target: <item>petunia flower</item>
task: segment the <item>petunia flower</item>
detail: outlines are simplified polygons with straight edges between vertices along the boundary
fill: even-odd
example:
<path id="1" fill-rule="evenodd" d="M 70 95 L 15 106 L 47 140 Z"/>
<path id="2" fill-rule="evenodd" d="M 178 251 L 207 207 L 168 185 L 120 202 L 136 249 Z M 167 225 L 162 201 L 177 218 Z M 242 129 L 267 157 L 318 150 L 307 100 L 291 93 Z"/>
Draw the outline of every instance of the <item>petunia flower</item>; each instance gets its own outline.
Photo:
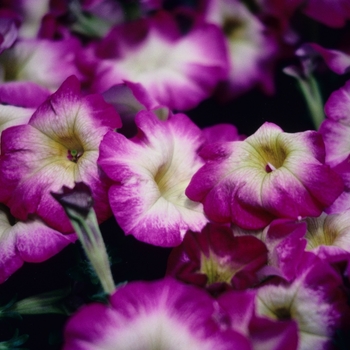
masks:
<path id="1" fill-rule="evenodd" d="M 207 22 L 217 24 L 222 30 L 224 34 L 230 63 L 230 70 L 227 78 L 219 91 L 219 98 L 229 98 L 241 94 L 258 85 L 267 93 L 272 93 L 274 88 L 272 68 L 277 52 L 277 46 L 273 38 L 267 35 L 267 31 L 263 23 L 253 14 L 248 9 L 242 2 L 235 0 L 209 0 L 207 4 L 205 19 Z"/>
<path id="2" fill-rule="evenodd" d="M 306 218 L 307 228 L 306 237 L 307 243 L 306 250 L 313 252 L 322 258 L 349 256 L 350 252 L 350 211 L 346 211 L 341 213 L 327 215 L 326 213 L 322 213 L 318 218 Z"/>
<path id="3" fill-rule="evenodd" d="M 200 231 L 207 221 L 203 211 L 202 204 L 189 200 L 185 194 L 185 190 L 192 176 L 200 167 L 203 163 L 196 152 L 203 142 L 200 129 L 184 115 L 180 114 L 173 115 L 166 120 L 159 120 L 153 112 L 141 111 L 136 117 L 135 122 L 138 128 L 138 134 L 131 140 L 118 133 L 108 132 L 101 143 L 98 163 L 113 182 L 109 192 L 109 201 L 116 220 L 126 234 L 132 234 L 139 240 L 159 246 L 175 246 L 180 244 L 187 230 Z"/>
<path id="4" fill-rule="evenodd" d="M 222 322 L 228 327 L 236 330 L 250 339 L 253 350 L 261 350 L 265 349 L 274 350 L 297 350 L 299 341 L 297 323 L 293 320 L 283 320 L 269 319 L 263 316 L 259 316 L 256 311 L 257 295 L 257 290 L 250 289 L 242 291 L 231 290 L 219 296 L 217 300 L 222 310 L 222 314 L 226 316 L 221 318 Z"/>
<path id="5" fill-rule="evenodd" d="M 8 128 L 2 133 L 2 145 L 0 163 L 0 181 L 2 188 L 0 195 L 2 202 L 10 207 L 11 213 L 20 220 L 26 220 L 30 214 L 36 214 L 52 227 L 63 232 L 71 232 L 72 228 L 62 208 L 50 195 L 50 191 L 57 192 L 64 185 L 71 187 L 77 182 L 83 181 L 91 187 L 97 215 L 100 222 L 109 217 L 110 213 L 107 196 L 108 180 L 106 176 L 97 165 L 100 142 L 107 131 L 121 126 L 119 117 L 111 106 L 106 103 L 100 95 L 80 96 L 80 84 L 76 77 L 72 76 L 65 81 L 55 94 L 49 97 L 34 113 L 27 125 L 20 125 Z"/>
<path id="6" fill-rule="evenodd" d="M 211 94 L 219 81 L 226 77 L 228 70 L 228 65 L 224 40 L 222 33 L 215 25 L 203 23 L 196 24 L 186 35 L 182 36 L 173 17 L 165 12 L 160 12 L 155 16 L 135 22 L 116 27 L 97 45 L 94 63 L 96 70 L 92 87 L 95 91 L 102 92 L 114 85 L 121 83 L 125 80 L 142 84 L 152 97 L 161 105 L 167 106 L 171 109 L 184 110 L 192 108 Z"/>
<path id="7" fill-rule="evenodd" d="M 211 220 L 218 222 L 232 222 L 246 229 L 257 229 L 265 227 L 275 218 L 285 218 L 296 219 L 307 216 L 319 216 L 324 208 L 332 204 L 343 190 L 343 180 L 324 163 L 325 159 L 324 145 L 321 135 L 313 131 L 301 132 L 293 134 L 283 132 L 276 124 L 266 123 L 252 135 L 243 141 L 219 143 L 206 146 L 201 150 L 200 155 L 206 160 L 206 164 L 193 176 L 189 185 L 186 190 L 186 196 L 195 201 L 201 201 L 204 205 L 204 211 Z"/>
<path id="8" fill-rule="evenodd" d="M 69 38 L 55 41 L 44 39 L 26 39 L 18 40 L 12 48 L 5 51 L 0 57 L 0 63 L 2 74 L 0 81 L 2 82 L 23 81 L 35 83 L 52 91 L 54 91 L 62 84 L 65 79 L 71 75 L 75 75 L 80 78 L 82 75 L 77 67 L 77 56 L 81 46 L 78 40 L 73 38 Z"/>
<path id="9" fill-rule="evenodd" d="M 345 316 L 349 314 L 349 309 L 346 303 L 346 296 L 342 289 L 342 281 L 340 276 L 325 262 L 307 252 L 302 260 L 300 260 L 300 272 L 296 279 L 290 284 L 274 284 L 266 285 L 258 289 L 257 293 L 256 306 L 257 314 L 275 320 L 293 320 L 298 324 L 299 343 L 298 350 L 321 349 L 330 348 L 335 331 L 343 326 L 342 321 Z"/>
<path id="10" fill-rule="evenodd" d="M 8 208 L 0 203 L 0 283 L 2 283 L 26 262 L 36 263 L 45 261 L 59 252 L 70 243 L 76 240 L 76 235 L 72 233 L 64 235 L 48 226 L 38 217 L 32 216 L 25 221 L 20 221 L 11 215 Z"/>
<path id="11" fill-rule="evenodd" d="M 267 250 L 265 245 L 257 238 L 252 236 L 238 237 L 234 237 L 232 230 L 228 227 L 211 224 L 209 224 L 200 232 L 187 232 L 183 242 L 172 251 L 168 261 L 167 274 L 175 277 L 185 282 L 194 284 L 205 287 L 214 292 L 229 288 L 243 289 L 252 286 L 258 282 L 257 271 L 265 265 L 267 261 Z"/>
<path id="12" fill-rule="evenodd" d="M 81 309 L 68 321 L 65 331 L 65 341 L 64 350 L 88 350 L 97 349 L 101 350 L 118 349 L 128 350 L 143 349 L 156 349 L 227 350 L 235 349 L 251 350 L 249 342 L 244 336 L 233 330 L 221 330 L 220 325 L 215 319 L 217 312 L 214 301 L 206 292 L 195 287 L 186 285 L 169 278 L 164 280 L 153 282 L 132 282 L 120 288 L 111 296 L 109 305 L 97 304 L 88 305 Z"/>

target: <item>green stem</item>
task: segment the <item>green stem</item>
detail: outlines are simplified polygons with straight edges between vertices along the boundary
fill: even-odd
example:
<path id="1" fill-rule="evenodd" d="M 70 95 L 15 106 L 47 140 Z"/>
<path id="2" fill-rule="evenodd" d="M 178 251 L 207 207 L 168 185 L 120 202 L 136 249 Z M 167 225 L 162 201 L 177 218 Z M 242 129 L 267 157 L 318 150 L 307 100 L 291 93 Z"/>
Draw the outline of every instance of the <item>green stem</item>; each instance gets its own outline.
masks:
<path id="1" fill-rule="evenodd" d="M 316 130 L 317 130 L 325 118 L 323 106 L 323 102 L 319 87 L 315 78 L 311 74 L 307 79 L 297 78 L 298 84 L 302 92 L 308 108 L 311 117 Z"/>
<path id="2" fill-rule="evenodd" d="M 90 210 L 86 219 L 83 218 L 73 210 L 66 208 L 66 211 L 82 245 L 85 252 L 101 283 L 104 292 L 111 295 L 115 290 L 115 286 L 110 268 L 109 260 L 106 249 L 98 224 L 94 210 Z"/>

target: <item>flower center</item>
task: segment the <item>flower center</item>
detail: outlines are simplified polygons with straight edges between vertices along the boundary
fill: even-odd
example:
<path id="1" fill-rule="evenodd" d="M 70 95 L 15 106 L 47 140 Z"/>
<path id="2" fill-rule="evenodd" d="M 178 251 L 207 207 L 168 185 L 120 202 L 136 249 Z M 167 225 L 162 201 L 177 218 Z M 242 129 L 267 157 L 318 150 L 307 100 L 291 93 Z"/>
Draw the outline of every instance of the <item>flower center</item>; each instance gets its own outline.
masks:
<path id="1" fill-rule="evenodd" d="M 281 307 L 274 310 L 274 314 L 276 315 L 277 319 L 282 321 L 286 320 L 290 320 L 292 319 L 291 310 L 285 307 Z"/>
<path id="2" fill-rule="evenodd" d="M 259 149 L 264 162 L 264 166 L 266 173 L 270 173 L 274 171 L 283 166 L 284 162 L 287 157 L 287 153 L 283 146 L 277 143 L 274 145 L 261 145 Z"/>
<path id="3" fill-rule="evenodd" d="M 210 285 L 214 283 L 220 282 L 224 282 L 230 284 L 233 277 L 237 271 L 230 266 L 227 257 L 225 260 L 225 257 L 219 258 L 214 255 L 210 253 L 210 256 L 208 257 L 204 255 L 201 256 L 201 261 L 200 272 L 206 275 L 208 279 L 207 281 L 207 285 Z"/>
<path id="4" fill-rule="evenodd" d="M 339 233 L 334 225 L 327 224 L 327 218 L 326 214 L 322 214 L 319 218 L 306 218 L 307 226 L 307 232 L 305 237 L 308 241 L 306 249 L 309 250 L 316 248 L 321 245 L 332 246 L 337 238 Z"/>
<path id="5" fill-rule="evenodd" d="M 77 163 L 79 159 L 83 154 L 83 152 L 82 150 L 74 149 L 68 149 L 68 151 L 67 158 L 71 161 L 75 163 Z"/>
<path id="6" fill-rule="evenodd" d="M 226 37 L 232 40 L 236 39 L 236 40 L 243 36 L 246 26 L 245 22 L 240 19 L 231 17 L 230 18 L 226 18 L 223 24 L 223 31 Z"/>
<path id="7" fill-rule="evenodd" d="M 154 179 L 158 186 L 160 192 L 163 194 L 167 191 L 168 185 L 168 180 L 169 176 L 167 176 L 167 172 L 168 168 L 167 164 L 163 164 L 158 170 L 158 171 L 155 176 Z"/>

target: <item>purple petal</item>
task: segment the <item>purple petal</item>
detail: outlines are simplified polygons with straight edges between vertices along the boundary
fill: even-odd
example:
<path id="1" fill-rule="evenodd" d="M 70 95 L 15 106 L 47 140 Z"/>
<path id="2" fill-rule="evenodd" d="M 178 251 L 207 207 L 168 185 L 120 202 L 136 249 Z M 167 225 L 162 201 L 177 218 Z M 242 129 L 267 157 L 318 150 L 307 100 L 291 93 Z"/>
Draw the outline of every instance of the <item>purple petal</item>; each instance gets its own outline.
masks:
<path id="1" fill-rule="evenodd" d="M 222 350 L 235 348 L 245 350 L 250 349 L 249 343 L 245 337 L 232 330 L 226 331 L 220 331 L 219 325 L 214 321 L 215 313 L 214 302 L 205 292 L 193 287 L 184 285 L 171 279 L 166 279 L 158 282 L 132 282 L 117 290 L 111 297 L 111 305 L 93 304 L 82 309 L 70 319 L 66 327 L 64 350 L 77 349 L 81 350 L 97 348 L 102 349 L 118 348 L 128 350 L 140 348 L 157 347 L 168 349 L 174 348 L 189 349 L 214 349 Z"/>

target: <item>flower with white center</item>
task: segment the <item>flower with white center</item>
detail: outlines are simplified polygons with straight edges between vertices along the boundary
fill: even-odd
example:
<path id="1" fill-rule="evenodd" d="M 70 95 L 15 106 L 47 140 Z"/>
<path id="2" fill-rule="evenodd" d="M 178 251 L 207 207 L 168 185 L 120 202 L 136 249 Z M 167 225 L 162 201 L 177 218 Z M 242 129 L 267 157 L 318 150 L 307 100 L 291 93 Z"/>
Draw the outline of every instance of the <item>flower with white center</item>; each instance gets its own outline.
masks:
<path id="1" fill-rule="evenodd" d="M 273 84 L 272 67 L 277 50 L 277 46 L 273 38 L 266 35 L 266 29 L 263 24 L 256 16 L 254 16 L 242 2 L 235 0 L 209 0 L 205 18 L 209 23 L 213 23 L 221 27 L 225 36 L 230 65 L 230 69 L 228 77 L 223 87 L 220 91 L 220 97 L 224 94 L 226 98 L 241 94 L 259 84 L 266 92 L 271 93 L 274 88 Z"/>
<path id="2" fill-rule="evenodd" d="M 99 153 L 99 144 L 106 132 L 121 126 L 120 119 L 112 107 L 103 100 L 102 96 L 96 95 L 80 96 L 80 82 L 73 76 L 65 81 L 56 93 L 50 96 L 34 113 L 26 125 L 19 125 L 8 128 L 1 134 L 2 144 L 0 163 L 0 181 L 2 188 L 0 195 L 0 200 L 10 208 L 12 214 L 20 220 L 26 220 L 30 214 L 36 214 L 52 227 L 63 232 L 71 232 L 72 228 L 63 210 L 50 194 L 51 191 L 56 192 L 64 185 L 71 187 L 77 182 L 83 181 L 91 187 L 97 215 L 100 222 L 108 218 L 110 214 L 107 196 L 108 184 L 108 179 L 97 165 L 97 160 Z"/>
<path id="3" fill-rule="evenodd" d="M 44 39 L 24 39 L 17 41 L 15 45 L 3 53 L 0 58 L 0 70 L 1 74 L 0 81 L 5 82 L 22 81 L 35 83 L 49 89 L 51 91 L 58 89 L 65 79 L 71 75 L 81 76 L 76 63 L 78 53 L 81 48 L 79 41 L 73 38 L 68 38 L 63 40 L 55 41 Z"/>
<path id="4" fill-rule="evenodd" d="M 131 23 L 114 28 L 106 37 L 97 49 L 96 75 L 94 79 L 93 90 L 101 92 L 116 84 L 121 83 L 125 80 L 142 84 L 149 93 L 160 105 L 164 105 L 172 109 L 184 110 L 192 108 L 211 94 L 219 81 L 226 78 L 228 70 L 227 54 L 222 32 L 215 25 L 204 23 L 198 23 L 185 36 L 181 36 L 174 18 L 166 12 L 159 12 L 156 16 L 145 19 L 135 23 Z"/>
<path id="5" fill-rule="evenodd" d="M 341 290 L 342 282 L 341 278 L 327 263 L 322 261 L 315 256 L 311 256 L 306 253 L 300 264 L 302 269 L 296 279 L 291 284 L 266 285 L 258 289 L 256 310 L 258 315 L 267 317 L 276 320 L 293 320 L 298 323 L 299 342 L 298 350 L 321 349 L 328 348 L 336 329 L 340 327 L 342 318 L 348 311 L 345 293 Z"/>
<path id="6" fill-rule="evenodd" d="M 243 141 L 217 143 L 206 146 L 201 150 L 200 155 L 206 160 L 206 164 L 194 175 L 186 191 L 187 196 L 194 201 L 201 201 L 204 205 L 204 211 L 211 220 L 219 222 L 232 222 L 246 229 L 257 229 L 265 227 L 275 218 L 286 218 L 295 219 L 306 216 L 319 216 L 324 208 L 332 204 L 343 190 L 343 180 L 324 163 L 325 154 L 323 141 L 321 135 L 313 131 L 309 131 L 292 134 L 283 132 L 277 125 L 270 123 L 265 123 L 252 135 Z"/>
<path id="7" fill-rule="evenodd" d="M 201 131 L 189 118 L 181 114 L 172 115 L 166 120 L 160 120 L 151 112 L 141 111 L 136 117 L 135 122 L 138 128 L 138 135 L 132 139 L 127 139 L 124 135 L 112 132 L 107 133 L 101 143 L 98 163 L 113 182 L 109 192 L 109 199 L 112 210 L 117 221 L 126 234 L 132 234 L 139 240 L 159 246 L 175 246 L 181 243 L 187 230 L 200 231 L 207 222 L 201 203 L 191 201 L 185 194 L 185 190 L 192 176 L 200 167 L 203 163 L 196 152 L 203 142 Z"/>
<path id="8" fill-rule="evenodd" d="M 217 300 L 222 310 L 223 317 L 221 319 L 223 322 L 223 327 L 229 327 L 248 337 L 251 342 L 253 350 L 261 350 L 265 349 L 272 350 L 297 350 L 298 342 L 298 331 L 296 322 L 293 320 L 283 320 L 269 319 L 263 316 L 256 315 L 256 289 L 251 289 L 242 291 L 231 290 L 220 295 Z"/>
<path id="9" fill-rule="evenodd" d="M 154 349 L 165 350 L 227 350 L 235 349 L 244 350 L 252 349 L 247 338 L 233 330 L 223 331 L 215 320 L 217 312 L 214 300 L 204 291 L 195 287 L 186 285 L 169 278 L 164 280 L 153 282 L 132 282 L 118 289 L 110 298 L 110 305 L 104 305 L 95 303 L 82 308 L 68 321 L 65 331 L 65 341 L 64 350 L 110 350 L 114 349 L 133 350 L 150 350 Z"/>
<path id="10" fill-rule="evenodd" d="M 305 236 L 307 243 L 306 249 L 319 255 L 320 257 L 349 255 L 350 251 L 350 211 L 346 211 L 341 213 L 327 215 L 326 213 L 322 213 L 318 218 L 306 218 L 305 220 L 307 224 L 307 232 Z"/>

